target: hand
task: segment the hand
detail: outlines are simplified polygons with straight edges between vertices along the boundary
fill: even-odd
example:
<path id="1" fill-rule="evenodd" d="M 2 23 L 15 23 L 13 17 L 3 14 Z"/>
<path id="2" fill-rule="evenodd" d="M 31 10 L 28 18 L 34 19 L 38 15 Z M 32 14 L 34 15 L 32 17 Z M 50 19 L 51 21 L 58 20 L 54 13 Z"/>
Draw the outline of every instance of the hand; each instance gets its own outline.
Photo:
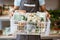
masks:
<path id="1" fill-rule="evenodd" d="M 9 17 L 11 18 L 13 15 L 15 10 L 12 8 L 9 10 Z"/>
<path id="2" fill-rule="evenodd" d="M 14 10 L 20 13 L 26 13 L 26 11 L 24 10 Z M 14 12 L 12 11 L 11 10 L 9 15 L 11 19 L 12 15 L 13 17 Z"/>
<path id="3" fill-rule="evenodd" d="M 14 13 L 12 12 L 8 12 L 10 13 L 9 15 L 10 19 L 12 17 Z"/>
<path id="4" fill-rule="evenodd" d="M 46 19 L 50 19 L 51 15 L 47 12 L 46 13 Z"/>

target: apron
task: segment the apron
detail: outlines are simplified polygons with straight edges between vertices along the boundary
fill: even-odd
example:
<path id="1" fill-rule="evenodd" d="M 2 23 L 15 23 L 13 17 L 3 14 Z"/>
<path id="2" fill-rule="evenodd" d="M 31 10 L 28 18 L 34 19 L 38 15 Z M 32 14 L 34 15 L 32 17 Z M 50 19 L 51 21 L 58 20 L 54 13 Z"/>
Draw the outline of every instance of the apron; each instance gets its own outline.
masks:
<path id="1" fill-rule="evenodd" d="M 39 1 L 37 0 L 21 0 L 20 7 L 20 9 L 25 10 L 28 12 L 35 12 L 39 11 Z M 41 40 L 41 39 L 40 35 L 20 35 L 18 34 L 16 38 L 16 40 Z"/>
<path id="2" fill-rule="evenodd" d="M 24 35 L 18 34 L 17 35 L 16 40 L 41 40 L 41 36 L 39 35 L 28 35 L 24 34 L 26 35 L 22 34 Z"/>
<path id="3" fill-rule="evenodd" d="M 20 7 L 20 9 L 25 10 L 28 12 L 35 12 L 39 11 L 39 0 L 21 0 Z"/>

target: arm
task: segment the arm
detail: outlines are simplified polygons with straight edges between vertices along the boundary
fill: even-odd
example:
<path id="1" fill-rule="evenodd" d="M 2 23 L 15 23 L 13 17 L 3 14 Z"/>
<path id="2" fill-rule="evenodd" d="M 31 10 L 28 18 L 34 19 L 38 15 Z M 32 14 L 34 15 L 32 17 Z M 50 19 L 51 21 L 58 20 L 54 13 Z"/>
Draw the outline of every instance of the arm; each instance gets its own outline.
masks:
<path id="1" fill-rule="evenodd" d="M 27 12 L 25 10 L 21 10 L 19 9 L 20 7 L 21 0 L 14 0 L 14 6 L 13 11 L 18 10 L 20 10 L 20 12 Z"/>
<path id="2" fill-rule="evenodd" d="M 18 9 L 20 8 L 20 4 L 21 0 L 14 0 L 14 6 L 12 10 L 11 10 L 9 15 L 11 16 L 9 17 L 13 16 L 13 15 L 15 11 L 15 10 L 19 10 L 19 12 L 25 13 L 27 11 Z"/>
<path id="3" fill-rule="evenodd" d="M 21 0 L 14 0 L 14 6 L 12 11 L 14 11 L 19 9 Z"/>
<path id="4" fill-rule="evenodd" d="M 40 3 L 39 10 L 42 12 L 46 12 L 47 16 L 47 18 L 50 18 L 50 15 L 47 10 L 45 4 L 45 0 L 39 0 L 39 5 Z"/>
<path id="5" fill-rule="evenodd" d="M 11 11 L 15 12 L 13 11 L 18 10 L 18 12 L 26 13 L 26 10 L 22 10 L 18 9 L 21 7 L 17 6 L 14 6 L 13 10 Z"/>

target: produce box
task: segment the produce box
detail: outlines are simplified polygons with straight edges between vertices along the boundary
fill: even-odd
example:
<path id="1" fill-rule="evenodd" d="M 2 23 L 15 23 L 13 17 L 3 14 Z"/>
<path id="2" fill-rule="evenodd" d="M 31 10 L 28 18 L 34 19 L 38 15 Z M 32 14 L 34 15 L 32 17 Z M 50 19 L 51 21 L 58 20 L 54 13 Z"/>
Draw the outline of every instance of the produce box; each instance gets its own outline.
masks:
<path id="1" fill-rule="evenodd" d="M 46 13 L 44 12 L 30 13 L 23 13 L 15 12 L 12 18 L 12 19 L 14 22 L 14 24 L 17 24 L 17 30 L 22 31 L 24 31 L 26 33 L 36 33 L 41 34 L 46 32 L 46 27 L 47 29 L 46 22 Z"/>

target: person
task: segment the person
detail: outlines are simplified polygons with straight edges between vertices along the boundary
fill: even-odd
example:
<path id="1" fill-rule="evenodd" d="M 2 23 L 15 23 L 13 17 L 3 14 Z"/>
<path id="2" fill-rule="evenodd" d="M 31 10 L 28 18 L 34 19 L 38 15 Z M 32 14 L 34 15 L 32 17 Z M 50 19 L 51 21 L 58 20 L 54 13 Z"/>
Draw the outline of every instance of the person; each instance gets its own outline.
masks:
<path id="1" fill-rule="evenodd" d="M 30 12 L 30 13 L 37 12 L 37 11 L 46 12 L 47 15 L 47 18 L 50 18 L 50 15 L 46 9 L 46 7 L 45 7 L 45 0 L 14 0 L 14 8 L 12 9 L 12 13 L 10 14 L 10 16 L 13 16 L 14 13 L 13 12 L 15 12 L 15 10 L 19 10 L 20 12 L 22 12 L 22 13 Z M 40 35 L 17 35 L 17 37 L 16 40 L 41 40 Z M 11 28 L 13 28 L 11 27 Z M 13 29 L 12 29 L 13 30 Z"/>
<path id="2" fill-rule="evenodd" d="M 50 18 L 50 15 L 47 10 L 45 4 L 45 0 L 14 0 L 14 7 L 10 15 L 11 16 L 12 16 L 14 11 L 17 10 L 21 10 L 19 11 L 25 13 L 28 12 L 38 12 L 36 11 L 46 12 L 47 16 L 47 18 Z"/>

